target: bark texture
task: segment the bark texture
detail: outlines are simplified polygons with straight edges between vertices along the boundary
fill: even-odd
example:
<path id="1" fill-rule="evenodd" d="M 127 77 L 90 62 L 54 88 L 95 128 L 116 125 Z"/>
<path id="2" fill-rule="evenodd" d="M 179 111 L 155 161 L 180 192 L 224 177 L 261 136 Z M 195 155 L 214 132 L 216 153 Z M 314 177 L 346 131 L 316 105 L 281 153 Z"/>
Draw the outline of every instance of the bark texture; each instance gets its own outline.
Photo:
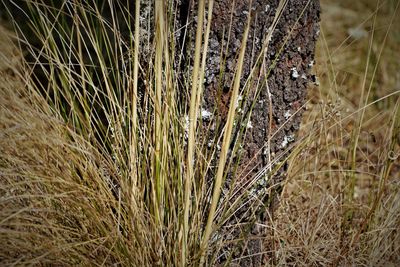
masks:
<path id="1" fill-rule="evenodd" d="M 244 266 L 261 266 L 263 256 L 250 256 L 264 251 L 262 237 L 266 230 L 256 226 L 255 221 L 248 221 L 252 214 L 258 214 L 259 222 L 264 223 L 270 220 L 269 216 L 276 206 L 286 174 L 287 165 L 286 161 L 296 141 L 296 134 L 299 129 L 307 93 L 307 84 L 314 79 L 310 71 L 314 61 L 314 51 L 319 32 L 320 8 L 318 0 L 252 0 L 233 1 L 229 0 L 217 0 L 214 7 L 207 59 L 202 107 L 204 114 L 213 114 L 213 119 L 203 115 L 203 132 L 207 132 L 206 136 L 209 150 L 219 145 L 218 141 L 227 117 L 234 76 L 237 64 L 237 58 L 250 11 L 252 16 L 244 63 L 241 85 L 242 91 L 237 106 L 237 122 L 243 122 L 235 125 L 231 149 L 231 164 L 226 171 L 225 193 L 220 201 L 230 201 L 233 206 L 239 194 L 245 194 L 247 203 L 236 209 L 232 216 L 224 219 L 222 214 L 219 219 L 225 221 L 226 232 L 216 233 L 214 240 L 222 238 L 226 240 L 240 238 L 241 233 L 249 231 L 255 235 L 247 240 L 247 250 L 234 252 L 234 248 L 228 246 L 222 249 L 219 256 L 221 263 L 225 260 L 224 252 L 233 252 L 233 257 L 245 258 L 237 263 Z M 194 37 L 196 26 L 197 5 L 183 1 L 182 6 L 192 8 L 188 14 L 188 25 L 186 49 L 185 63 L 192 62 Z M 209 170 L 209 177 L 214 177 L 216 169 Z M 244 225 L 231 231 L 233 225 Z M 273 25 L 274 19 L 278 20 L 275 28 Z M 243 140 L 239 146 L 236 140 Z"/>

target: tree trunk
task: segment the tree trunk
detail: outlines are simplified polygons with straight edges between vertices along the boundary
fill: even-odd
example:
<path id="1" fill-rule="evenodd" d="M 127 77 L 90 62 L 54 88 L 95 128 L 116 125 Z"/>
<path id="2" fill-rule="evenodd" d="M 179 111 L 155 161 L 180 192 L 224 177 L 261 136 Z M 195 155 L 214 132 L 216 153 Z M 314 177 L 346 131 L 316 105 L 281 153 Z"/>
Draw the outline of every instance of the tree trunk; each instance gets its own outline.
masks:
<path id="1" fill-rule="evenodd" d="M 206 66 L 202 109 L 205 114 L 215 114 L 212 120 L 203 116 L 203 128 L 211 151 L 216 146 L 228 113 L 232 83 L 236 68 L 238 55 L 250 10 L 252 17 L 244 62 L 244 67 L 241 84 L 242 91 L 236 112 L 238 122 L 244 122 L 235 126 L 231 149 L 232 164 L 227 169 L 225 187 L 226 191 L 231 190 L 231 194 L 222 195 L 223 201 L 229 201 L 233 205 L 238 196 L 245 194 L 244 200 L 247 204 L 236 210 L 224 223 L 227 229 L 232 225 L 246 225 L 240 229 L 215 234 L 221 238 L 228 239 L 237 238 L 245 231 L 250 231 L 258 238 L 247 242 L 247 251 L 238 251 L 235 256 L 243 257 L 263 252 L 262 237 L 266 230 L 255 227 L 255 221 L 248 221 L 252 214 L 257 214 L 259 223 L 267 223 L 271 219 L 267 214 L 271 215 L 276 206 L 286 175 L 288 157 L 295 143 L 305 105 L 307 84 L 314 79 L 310 71 L 314 61 L 314 51 L 319 32 L 320 8 L 318 0 L 243 0 L 239 1 L 225 0 L 217 0 L 214 5 Z M 190 6 L 187 0 L 183 0 L 182 6 L 190 8 L 187 31 L 186 54 L 185 62 L 192 62 L 197 16 L 197 1 Z M 262 256 L 252 256 L 240 261 L 240 265 L 247 266 L 251 265 L 260 266 L 262 262 Z M 210 169 L 208 177 L 212 180 L 217 169 Z M 181 9 L 181 14 L 184 18 L 186 14 Z M 224 250 L 233 250 L 228 247 Z"/>

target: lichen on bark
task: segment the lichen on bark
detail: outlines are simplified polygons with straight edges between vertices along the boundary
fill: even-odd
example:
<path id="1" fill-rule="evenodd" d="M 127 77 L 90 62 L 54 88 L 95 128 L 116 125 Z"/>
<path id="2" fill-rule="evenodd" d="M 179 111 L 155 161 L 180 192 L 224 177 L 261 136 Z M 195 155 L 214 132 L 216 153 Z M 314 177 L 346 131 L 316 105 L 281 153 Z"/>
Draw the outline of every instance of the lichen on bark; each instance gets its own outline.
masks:
<path id="1" fill-rule="evenodd" d="M 276 207 L 286 174 L 288 157 L 296 143 L 296 136 L 299 129 L 307 94 L 307 86 L 312 79 L 311 68 L 314 61 L 314 51 L 319 32 L 320 8 L 318 0 L 290 0 L 286 1 L 272 0 L 245 0 L 241 1 L 219 0 L 214 5 L 204 81 L 204 89 L 201 109 L 213 114 L 213 119 L 203 120 L 202 130 L 210 151 L 218 150 L 219 141 L 229 108 L 231 88 L 237 65 L 237 56 L 245 29 L 248 15 L 252 16 L 244 63 L 241 85 L 242 90 L 236 111 L 236 124 L 234 130 L 234 137 L 231 144 L 230 163 L 226 169 L 225 192 L 229 192 L 221 196 L 222 200 L 234 204 L 239 194 L 244 204 L 226 218 L 221 215 L 218 219 L 226 221 L 224 225 L 227 230 L 233 225 L 246 225 L 237 230 L 215 233 L 216 237 L 227 239 L 238 238 L 243 231 L 249 231 L 258 237 L 262 237 L 262 233 L 249 218 L 256 213 L 258 222 L 271 219 L 266 216 Z M 197 1 L 193 1 L 189 6 L 185 0 L 180 1 L 189 8 L 186 31 L 186 43 L 181 43 L 186 53 L 185 61 L 190 68 L 194 34 L 196 25 Z M 261 238 L 248 242 L 248 251 L 240 251 L 241 256 L 255 254 L 262 251 Z M 241 261 L 241 265 L 261 265 L 261 256 L 247 257 Z M 210 168 L 207 177 L 211 186 L 216 169 Z M 210 161 L 217 162 L 218 154 Z M 224 250 L 233 250 L 230 246 Z M 275 27 L 272 26 L 276 17 Z M 261 203 L 254 206 L 254 202 Z"/>

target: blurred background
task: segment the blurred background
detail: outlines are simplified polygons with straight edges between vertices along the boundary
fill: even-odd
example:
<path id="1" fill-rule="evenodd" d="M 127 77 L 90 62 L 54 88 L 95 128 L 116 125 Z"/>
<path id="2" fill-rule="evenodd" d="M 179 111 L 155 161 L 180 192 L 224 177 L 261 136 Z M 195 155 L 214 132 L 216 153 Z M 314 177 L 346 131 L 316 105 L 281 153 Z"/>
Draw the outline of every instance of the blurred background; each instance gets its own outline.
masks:
<path id="1" fill-rule="evenodd" d="M 323 266 L 327 265 L 356 266 L 397 266 L 400 262 L 400 207 L 400 147 L 399 113 L 400 90 L 400 24 L 399 1 L 394 0 L 388 1 L 369 0 L 353 1 L 340 0 L 336 1 L 322 0 L 322 17 L 320 38 L 318 43 L 315 70 L 318 80 L 309 90 L 309 100 L 300 135 L 304 138 L 305 148 L 292 161 L 289 179 L 285 189 L 273 239 L 278 252 L 279 263 L 301 266 Z"/>

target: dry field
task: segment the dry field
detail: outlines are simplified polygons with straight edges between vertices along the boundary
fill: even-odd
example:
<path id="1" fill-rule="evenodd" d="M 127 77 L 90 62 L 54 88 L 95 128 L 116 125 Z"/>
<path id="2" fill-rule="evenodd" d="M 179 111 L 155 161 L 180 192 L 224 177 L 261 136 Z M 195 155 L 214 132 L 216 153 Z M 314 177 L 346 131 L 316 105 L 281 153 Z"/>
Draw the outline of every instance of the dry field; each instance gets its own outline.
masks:
<path id="1" fill-rule="evenodd" d="M 275 226 L 274 236 L 277 262 L 283 266 L 291 264 L 298 266 L 397 266 L 400 262 L 400 160 L 399 156 L 400 140 L 400 81 L 399 64 L 400 52 L 399 1 L 327 1 L 322 1 L 322 19 L 321 36 L 318 44 L 315 70 L 321 85 L 310 87 L 308 111 L 304 118 L 301 135 L 304 139 L 304 147 L 292 161 L 290 173 Z"/>
<path id="2" fill-rule="evenodd" d="M 322 1 L 322 21 L 314 70 L 319 80 L 308 89 L 309 98 L 297 146 L 290 160 L 289 174 L 280 201 L 280 206 L 274 215 L 275 220 L 261 226 L 270 234 L 264 243 L 269 266 L 400 266 L 400 30 L 399 0 Z M 22 56 L 11 42 L 12 34 L 0 27 L 0 249 L 0 265 L 12 266 L 17 265 L 109 265 L 113 263 L 125 265 L 148 265 L 147 259 L 156 259 L 152 246 L 158 242 L 157 233 L 150 231 L 144 220 L 136 220 L 134 225 L 119 224 L 129 216 L 143 216 L 141 204 L 133 205 L 132 211 L 120 211 L 120 203 L 100 181 L 109 176 L 106 172 L 118 172 L 113 160 L 96 151 L 86 140 L 68 129 L 50 110 L 41 98 L 30 93 L 27 100 L 26 77 L 18 73 Z M 165 240 L 171 261 L 164 265 L 174 265 L 174 241 Z M 135 241 L 121 233 L 122 229 L 135 234 Z"/>

